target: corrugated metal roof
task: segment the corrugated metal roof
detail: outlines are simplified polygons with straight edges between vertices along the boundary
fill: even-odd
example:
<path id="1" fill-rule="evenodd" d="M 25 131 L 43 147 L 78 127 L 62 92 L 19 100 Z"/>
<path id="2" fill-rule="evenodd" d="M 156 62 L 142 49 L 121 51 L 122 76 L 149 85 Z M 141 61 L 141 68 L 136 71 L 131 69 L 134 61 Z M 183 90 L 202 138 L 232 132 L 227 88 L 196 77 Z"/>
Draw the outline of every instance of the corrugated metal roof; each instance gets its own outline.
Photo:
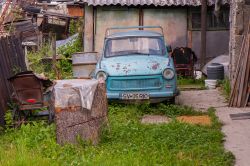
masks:
<path id="1" fill-rule="evenodd" d="M 97 6 L 98 5 L 102 6 L 105 5 L 115 5 L 130 6 L 134 6 L 141 5 L 139 6 L 146 5 L 165 6 L 200 6 L 202 1 L 203 0 L 81 0 L 84 2 L 88 4 L 89 5 Z M 208 0 L 208 5 L 210 6 L 215 4 L 216 0 Z M 231 0 L 222 0 L 222 4 L 229 4 Z"/>

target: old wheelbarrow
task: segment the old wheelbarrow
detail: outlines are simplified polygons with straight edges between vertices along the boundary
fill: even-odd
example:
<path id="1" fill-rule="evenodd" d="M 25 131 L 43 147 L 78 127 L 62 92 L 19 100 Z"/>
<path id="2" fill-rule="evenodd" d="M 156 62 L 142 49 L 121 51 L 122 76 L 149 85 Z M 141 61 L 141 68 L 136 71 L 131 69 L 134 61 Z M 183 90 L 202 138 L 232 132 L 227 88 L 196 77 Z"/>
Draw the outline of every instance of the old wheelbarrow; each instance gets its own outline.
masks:
<path id="1" fill-rule="evenodd" d="M 13 113 L 13 121 L 19 125 L 26 121 L 28 117 L 33 116 L 35 116 L 33 112 L 38 112 L 37 115 L 44 115 L 48 115 L 48 119 L 49 123 L 52 122 L 53 118 L 53 112 L 50 108 L 50 92 L 45 93 L 45 90 L 53 84 L 50 80 L 36 76 L 32 71 L 25 71 L 27 72 L 23 72 L 19 73 L 12 77 L 8 79 L 10 82 L 13 88 L 14 94 L 13 92 L 12 98 L 15 103 L 16 103 L 17 107 L 14 108 Z M 47 109 L 47 113 L 44 114 L 43 110 Z"/>

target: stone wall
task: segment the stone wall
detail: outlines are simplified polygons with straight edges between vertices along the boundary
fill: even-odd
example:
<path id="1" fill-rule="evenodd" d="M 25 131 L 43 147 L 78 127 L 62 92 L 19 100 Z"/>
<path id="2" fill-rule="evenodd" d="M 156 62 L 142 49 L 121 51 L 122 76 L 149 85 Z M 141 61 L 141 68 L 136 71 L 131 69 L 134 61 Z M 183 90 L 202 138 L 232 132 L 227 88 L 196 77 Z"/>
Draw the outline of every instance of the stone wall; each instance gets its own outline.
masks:
<path id="1" fill-rule="evenodd" d="M 230 21 L 231 25 L 230 30 L 230 41 L 229 45 L 230 53 L 230 76 L 231 80 L 232 80 L 234 73 L 236 69 L 237 62 L 240 57 L 240 53 L 241 47 L 243 40 L 244 37 L 243 36 L 247 33 L 248 29 L 249 20 L 250 14 L 250 0 L 234 0 L 231 2 L 230 13 Z"/>

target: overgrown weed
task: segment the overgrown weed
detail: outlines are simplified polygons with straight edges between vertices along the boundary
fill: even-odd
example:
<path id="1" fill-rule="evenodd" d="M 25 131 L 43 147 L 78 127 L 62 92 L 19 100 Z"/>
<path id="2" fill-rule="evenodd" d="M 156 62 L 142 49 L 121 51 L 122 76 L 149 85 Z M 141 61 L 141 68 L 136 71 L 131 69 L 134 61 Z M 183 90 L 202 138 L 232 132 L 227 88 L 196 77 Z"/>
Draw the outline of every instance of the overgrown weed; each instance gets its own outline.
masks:
<path id="1" fill-rule="evenodd" d="M 195 79 L 190 77 L 186 77 L 178 76 L 177 81 L 178 85 L 204 85 L 205 83 L 205 78 L 203 77 L 200 79 Z"/>
<path id="2" fill-rule="evenodd" d="M 207 113 L 195 112 L 192 108 L 179 106 L 168 106 L 161 104 L 152 106 L 148 103 L 141 105 L 129 105 L 113 103 L 109 106 L 109 125 L 103 129 L 100 145 L 94 146 L 84 143 L 77 145 L 68 145 L 60 146 L 56 143 L 55 124 L 49 126 L 42 122 L 34 122 L 31 124 L 23 125 L 20 129 L 6 134 L 0 137 L 1 144 L 0 145 L 0 165 L 13 165 L 13 163 L 21 165 L 30 165 L 36 162 L 43 164 L 56 165 L 124 165 L 217 165 L 224 166 L 231 165 L 234 159 L 231 153 L 225 152 L 223 145 L 223 135 L 220 130 L 220 125 L 216 117 L 212 108 Z M 208 114 L 213 120 L 213 127 L 205 126 L 191 125 L 179 122 L 174 120 L 168 124 L 154 125 L 144 125 L 140 123 L 141 117 L 146 114 L 162 114 L 171 117 L 175 117 L 181 115 L 197 115 Z"/>
<path id="3" fill-rule="evenodd" d="M 219 81 L 219 85 L 221 86 L 223 95 L 224 95 L 227 101 L 229 100 L 231 91 L 231 87 L 230 80 L 227 78 L 223 79 L 225 80 Z"/>

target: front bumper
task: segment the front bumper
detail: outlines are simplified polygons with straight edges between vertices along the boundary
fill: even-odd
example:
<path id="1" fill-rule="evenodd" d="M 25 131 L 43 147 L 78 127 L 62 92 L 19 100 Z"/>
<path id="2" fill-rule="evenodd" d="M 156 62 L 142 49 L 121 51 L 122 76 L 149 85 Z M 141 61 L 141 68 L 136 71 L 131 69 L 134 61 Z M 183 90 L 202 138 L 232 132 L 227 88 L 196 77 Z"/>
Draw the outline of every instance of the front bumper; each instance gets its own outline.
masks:
<path id="1" fill-rule="evenodd" d="M 177 89 L 177 92 L 173 93 L 175 92 L 146 92 L 144 93 L 148 93 L 150 97 L 150 99 L 164 98 L 167 99 L 174 97 L 178 95 L 179 95 L 179 91 Z M 123 92 L 107 92 L 107 98 L 110 99 L 114 99 L 116 100 L 121 99 L 121 95 L 119 95 Z M 137 93 L 135 92 L 130 92 L 133 93 Z M 142 93 L 144 92 L 139 92 Z"/>

